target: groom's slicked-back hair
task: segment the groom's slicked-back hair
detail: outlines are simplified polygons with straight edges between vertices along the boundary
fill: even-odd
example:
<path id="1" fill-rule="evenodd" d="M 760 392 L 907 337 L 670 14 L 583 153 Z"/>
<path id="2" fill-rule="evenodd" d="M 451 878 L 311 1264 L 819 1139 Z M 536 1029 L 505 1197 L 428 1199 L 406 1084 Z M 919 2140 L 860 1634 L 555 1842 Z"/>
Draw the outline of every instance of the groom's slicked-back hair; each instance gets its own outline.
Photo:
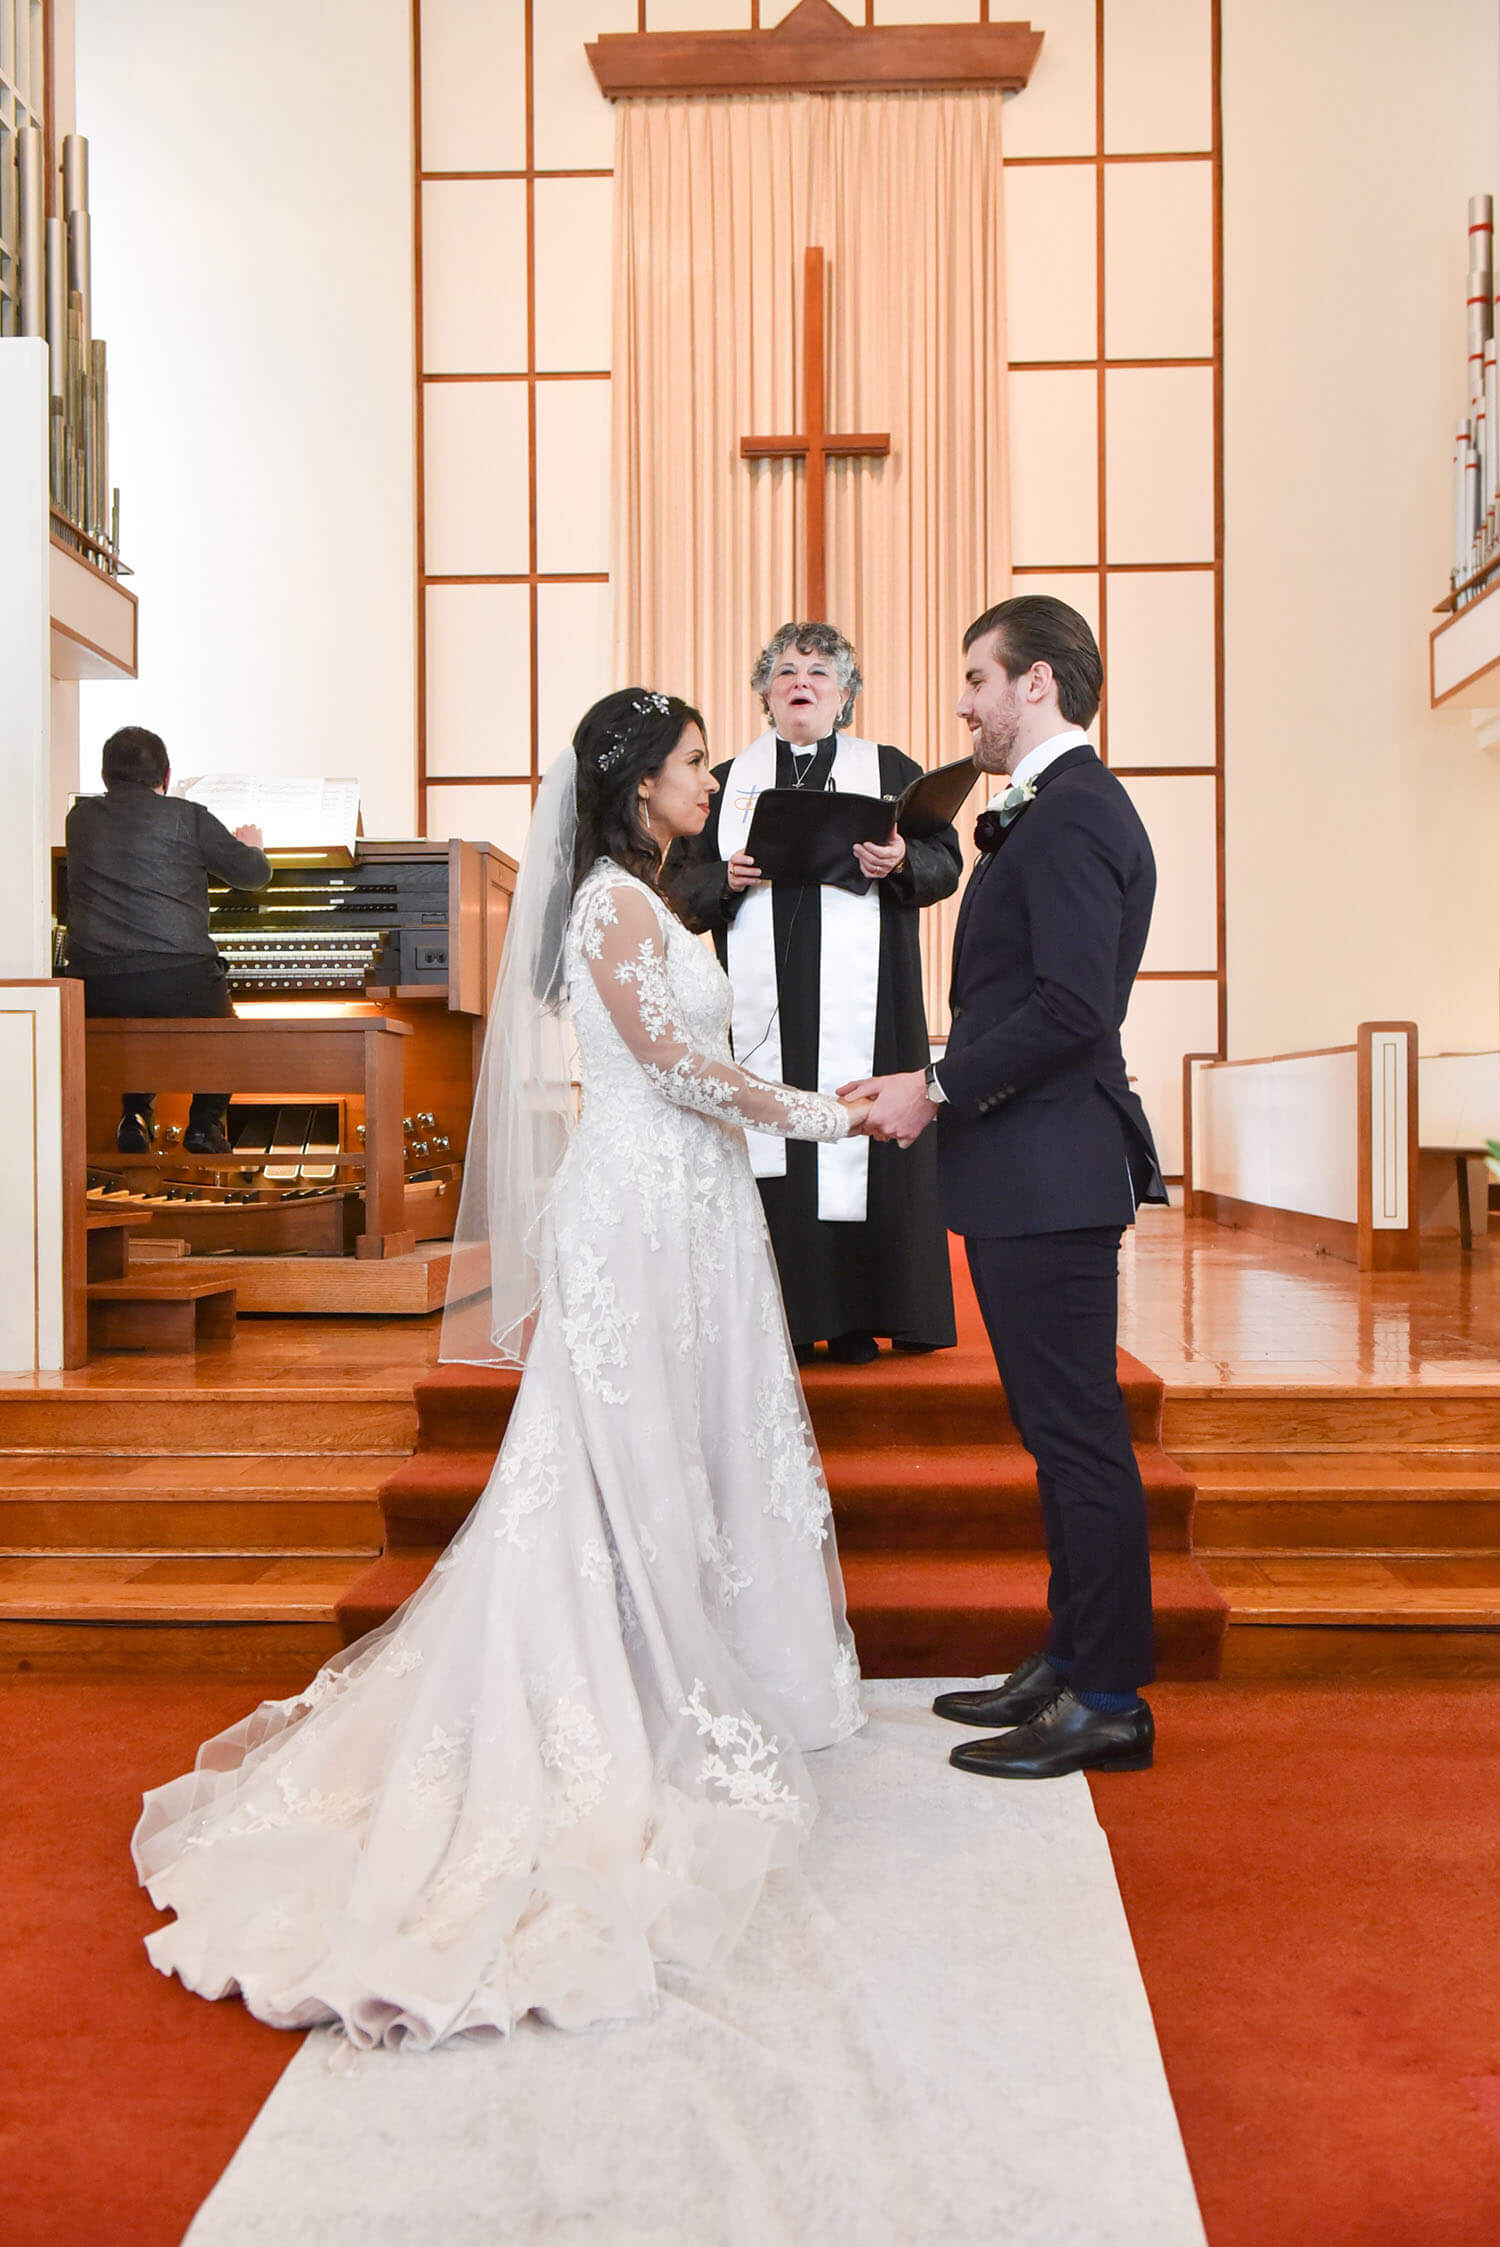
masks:
<path id="1" fill-rule="evenodd" d="M 1041 661 L 1050 665 L 1057 688 L 1060 712 L 1071 724 L 1086 729 L 1098 711 L 1103 685 L 1102 658 L 1092 630 L 1083 615 L 1052 595 L 1015 596 L 987 610 L 968 628 L 963 642 L 966 653 L 981 639 L 995 632 L 1000 637 L 996 656 L 1013 679 Z"/>

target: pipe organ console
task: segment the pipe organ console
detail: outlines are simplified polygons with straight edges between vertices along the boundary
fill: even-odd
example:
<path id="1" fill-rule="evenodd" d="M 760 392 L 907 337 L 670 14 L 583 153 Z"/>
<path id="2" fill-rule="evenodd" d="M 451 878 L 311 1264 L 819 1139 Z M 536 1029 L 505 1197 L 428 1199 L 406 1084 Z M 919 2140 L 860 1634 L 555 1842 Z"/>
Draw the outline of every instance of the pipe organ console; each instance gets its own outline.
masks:
<path id="1" fill-rule="evenodd" d="M 256 894 L 210 885 L 210 924 L 236 1007 L 232 1023 L 91 1019 L 86 1026 L 88 1168 L 91 1203 L 147 1215 L 143 1237 L 185 1242 L 187 1253 L 300 1259 L 304 1292 L 281 1302 L 262 1284 L 255 1307 L 304 1307 L 307 1258 L 391 1258 L 451 1237 L 482 1040 L 514 888 L 515 864 L 492 846 L 460 841 L 356 841 L 352 853 L 271 851 L 272 882 Z M 187 1155 L 180 1146 L 188 1099 L 194 1090 L 230 1091 L 228 1156 Z M 157 1143 L 148 1155 L 113 1151 L 121 1091 L 157 1090 Z M 57 961 L 64 957 L 67 903 L 65 854 L 56 853 Z M 319 1300 L 340 1308 L 332 1280 Z"/>

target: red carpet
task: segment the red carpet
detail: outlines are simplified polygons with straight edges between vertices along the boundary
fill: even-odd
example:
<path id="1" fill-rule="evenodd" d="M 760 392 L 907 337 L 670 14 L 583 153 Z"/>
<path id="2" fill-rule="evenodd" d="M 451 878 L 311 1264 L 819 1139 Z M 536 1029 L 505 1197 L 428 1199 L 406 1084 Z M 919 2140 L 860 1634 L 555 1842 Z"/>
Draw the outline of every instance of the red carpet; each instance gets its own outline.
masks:
<path id="1" fill-rule="evenodd" d="M 1290 1686 L 1158 1688 L 1159 1760 L 1150 1776 L 1094 1781 L 1094 1802 L 1109 1839 L 1212 2247 L 1492 2247 L 1500 2238 L 1500 1689 L 1493 1685 Z"/>
<path id="2" fill-rule="evenodd" d="M 1044 1634 L 1046 1575 L 1034 1472 L 1007 1412 L 960 1251 L 954 1265 L 960 1345 L 924 1359 L 889 1355 L 866 1367 L 839 1367 L 822 1358 L 804 1370 L 804 1384 L 831 1489 L 852 1621 L 864 1669 L 876 1676 L 982 1674 L 1035 1649 Z M 516 1390 L 519 1376 L 446 1366 L 415 1384 L 420 1427 L 417 1452 L 384 1485 L 385 1550 L 339 1603 L 340 1623 L 350 1640 L 382 1621 L 415 1589 L 485 1487 Z M 1162 1383 L 1143 1364 L 1121 1352 L 1120 1370 L 1150 1510 L 1160 1673 L 1191 1680 L 1217 1675 L 1227 1608 L 1190 1553 L 1194 1483 L 1161 1449 Z"/>
<path id="3" fill-rule="evenodd" d="M 1094 1799 L 1109 1834 L 1212 2247 L 1495 2247 L 1500 2213 L 1500 1688 L 1203 1685 L 1157 1689 L 1160 1750 L 1154 1773 L 1098 1782 Z M 254 2023 L 234 2001 L 210 2007 L 153 1973 L 139 1945 L 155 1916 L 134 1884 L 126 1848 L 141 1789 L 182 1769 L 200 1738 L 245 1711 L 243 1686 L 67 1684 L 21 1679 L 0 1682 L 0 1830 L 5 1831 L 7 1928 L 0 1988 L 8 2037 L 0 2127 L 0 2240 L 12 2247 L 175 2247 L 298 2041 Z M 1001 1919 L 975 1940 L 1014 1940 Z"/>
<path id="4" fill-rule="evenodd" d="M 0 1688 L 0 1830 L 4 1835 L 6 1937 L 0 1949 L 0 1995 L 7 2047 L 0 2110 L 0 2236 L 6 2247 L 174 2247 L 301 2040 L 256 2023 L 237 2002 L 208 2006 L 150 1968 L 141 1943 L 160 1918 L 136 1883 L 127 1847 L 143 1790 L 190 1766 L 200 1740 L 244 1715 L 256 1692 L 242 1684 L 69 1684 L 9 1677 Z M 306 1677 L 294 1675 L 265 1687 L 267 1695 L 296 1690 Z"/>

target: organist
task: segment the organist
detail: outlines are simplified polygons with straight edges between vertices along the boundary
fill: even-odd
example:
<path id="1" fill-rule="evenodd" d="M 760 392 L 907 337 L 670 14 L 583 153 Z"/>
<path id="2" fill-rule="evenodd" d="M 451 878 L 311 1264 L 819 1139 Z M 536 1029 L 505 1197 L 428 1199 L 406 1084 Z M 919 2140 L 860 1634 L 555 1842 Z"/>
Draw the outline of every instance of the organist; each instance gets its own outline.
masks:
<path id="1" fill-rule="evenodd" d="M 231 833 L 206 807 L 168 795 L 170 764 L 162 739 L 146 729 L 130 725 L 112 734 L 103 749 L 104 795 L 78 799 L 67 817 L 68 920 L 66 973 L 83 980 L 86 1015 L 98 1017 L 226 1017 L 233 1013 L 225 970 L 210 935 L 208 885 L 210 874 L 243 891 L 262 889 L 272 876 L 259 828 L 243 825 Z M 228 1093 L 196 1092 L 192 1099 L 183 1145 L 189 1153 L 227 1153 Z M 148 1153 L 154 1137 L 154 1092 L 125 1092 L 115 1141 L 119 1152 Z"/>

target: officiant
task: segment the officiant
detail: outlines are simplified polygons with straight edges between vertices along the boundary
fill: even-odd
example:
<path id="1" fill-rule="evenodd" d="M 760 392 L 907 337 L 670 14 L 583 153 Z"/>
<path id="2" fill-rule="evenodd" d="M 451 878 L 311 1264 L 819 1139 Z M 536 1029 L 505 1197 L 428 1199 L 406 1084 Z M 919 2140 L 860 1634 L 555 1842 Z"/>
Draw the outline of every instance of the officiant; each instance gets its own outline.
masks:
<path id="1" fill-rule="evenodd" d="M 714 774 L 720 784 L 706 828 L 667 863 L 666 882 L 675 906 L 696 929 L 711 932 L 734 987 L 733 1044 L 741 1067 L 809 1089 L 829 1089 L 868 1073 L 859 1056 L 874 1056 L 874 1072 L 925 1067 L 930 1057 L 919 944 L 919 912 L 955 892 L 963 873 L 960 843 L 951 824 L 924 841 L 892 840 L 853 846 L 846 878 L 819 886 L 764 879 L 746 848 L 757 797 L 767 789 L 844 792 L 895 799 L 922 770 L 899 749 L 856 737 L 849 728 L 862 680 L 853 645 L 829 623 L 785 623 L 761 652 L 750 679 L 768 719 L 768 730 Z M 804 1363 L 821 1341 L 841 1363 L 869 1362 L 886 1336 L 898 1351 L 927 1352 L 956 1342 L 947 1240 L 936 1196 L 935 1145 L 906 1148 L 855 1138 L 823 1147 L 750 1133 L 749 1144 L 780 1273 L 792 1339 Z"/>

